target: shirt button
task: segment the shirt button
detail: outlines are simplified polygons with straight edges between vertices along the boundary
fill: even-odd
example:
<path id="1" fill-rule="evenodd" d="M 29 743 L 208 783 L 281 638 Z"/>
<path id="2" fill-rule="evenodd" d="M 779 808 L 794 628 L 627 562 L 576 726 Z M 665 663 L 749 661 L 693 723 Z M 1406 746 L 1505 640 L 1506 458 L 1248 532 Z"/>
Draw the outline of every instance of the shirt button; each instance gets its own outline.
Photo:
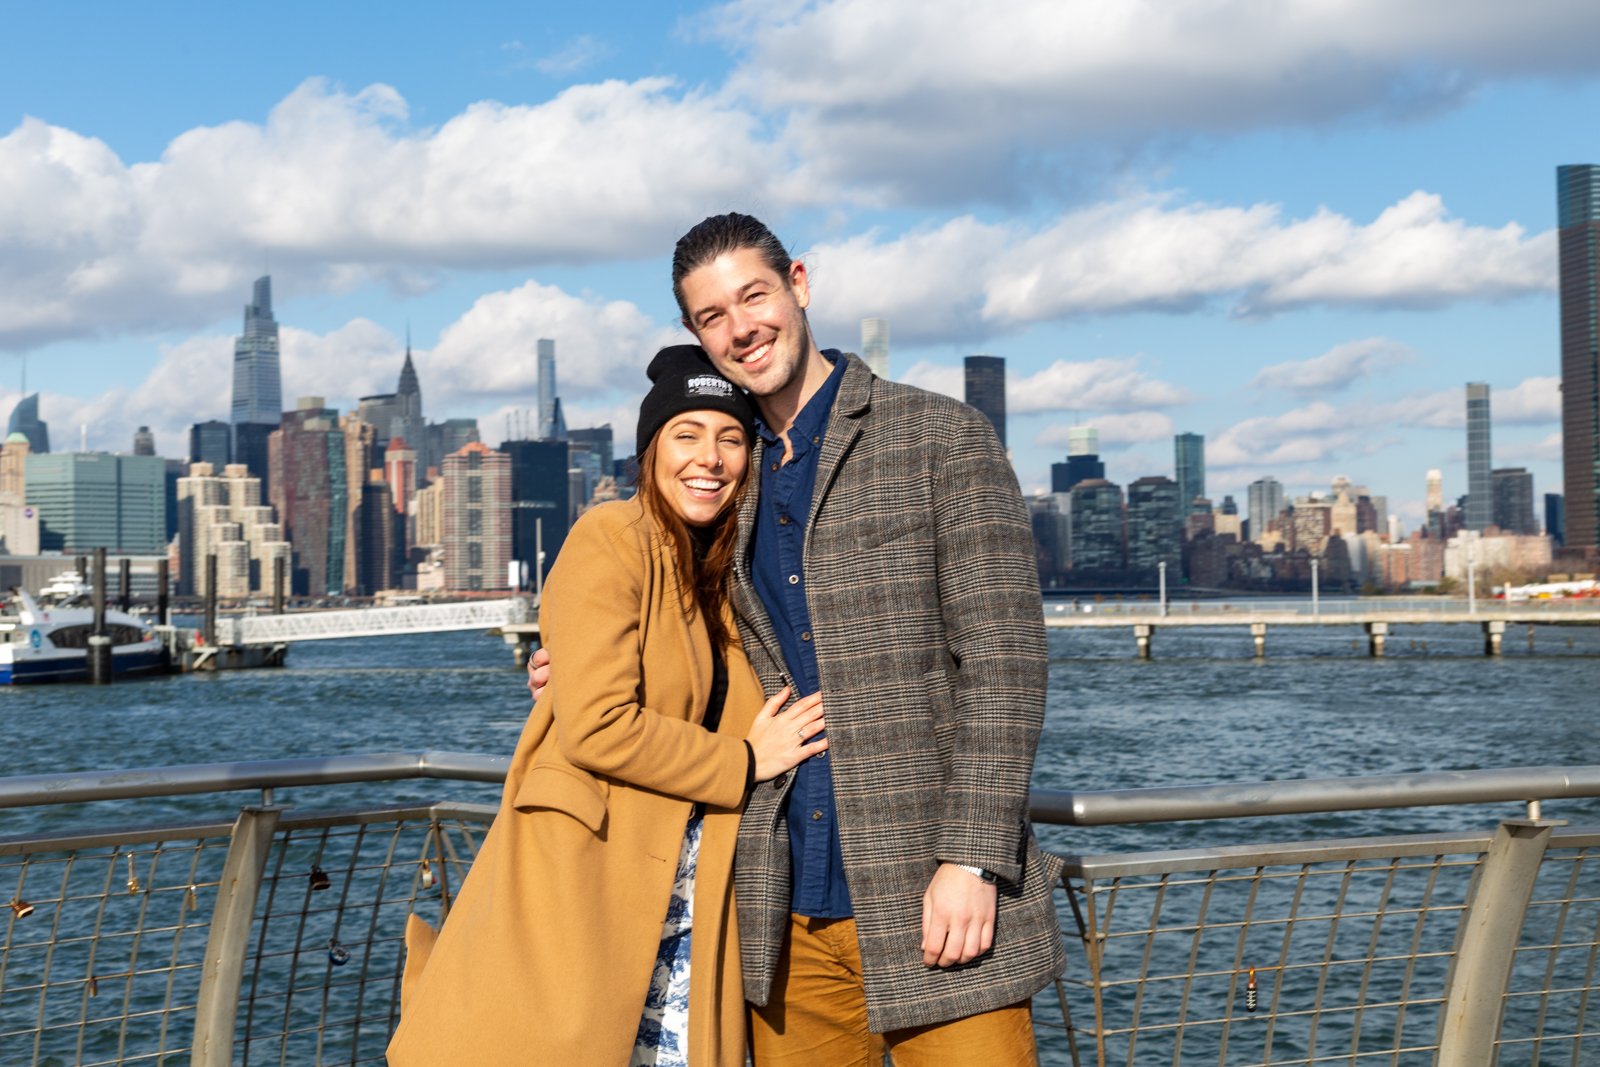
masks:
<path id="1" fill-rule="evenodd" d="M 780 514 L 778 518 L 778 523 L 781 525 L 786 525 L 790 522 L 790 518 L 785 514 Z"/>
<path id="2" fill-rule="evenodd" d="M 820 436 L 813 436 L 811 439 L 811 443 L 814 445 L 820 444 Z"/>
<path id="3" fill-rule="evenodd" d="M 788 579 L 790 585 L 797 585 L 799 582 L 799 575 L 790 575 Z"/>
<path id="4" fill-rule="evenodd" d="M 784 772 L 772 779 L 772 786 L 774 790 L 781 790 L 786 783 L 788 778 L 788 772 Z"/>
<path id="5" fill-rule="evenodd" d="M 807 642 L 811 641 L 811 635 L 810 631 L 803 631 L 801 635 L 802 642 Z"/>
<path id="6" fill-rule="evenodd" d="M 814 810 L 811 814 L 812 821 L 820 821 L 823 817 L 823 812 L 820 810 Z"/>
<path id="7" fill-rule="evenodd" d="M 774 473 L 778 471 L 779 467 L 779 463 L 775 461 L 771 464 L 770 469 Z"/>

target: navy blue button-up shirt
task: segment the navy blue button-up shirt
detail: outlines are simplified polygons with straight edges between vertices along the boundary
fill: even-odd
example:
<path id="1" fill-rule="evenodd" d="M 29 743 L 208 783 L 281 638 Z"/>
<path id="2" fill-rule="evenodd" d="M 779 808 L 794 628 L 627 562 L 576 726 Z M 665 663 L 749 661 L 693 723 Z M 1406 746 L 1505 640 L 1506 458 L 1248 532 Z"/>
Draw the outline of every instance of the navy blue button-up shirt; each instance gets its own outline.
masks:
<path id="1" fill-rule="evenodd" d="M 806 596 L 802 556 L 804 534 L 811 507 L 822 443 L 847 362 L 831 349 L 825 354 L 835 365 L 828 378 L 798 414 L 788 434 L 793 456 L 784 464 L 784 443 L 758 418 L 756 425 L 765 445 L 756 520 L 752 538 L 752 582 L 773 624 L 797 697 L 818 691 L 820 682 Z M 825 752 L 798 765 L 785 812 L 791 847 L 793 881 L 791 911 L 817 918 L 847 918 L 853 914 L 839 839 L 830 762 Z"/>

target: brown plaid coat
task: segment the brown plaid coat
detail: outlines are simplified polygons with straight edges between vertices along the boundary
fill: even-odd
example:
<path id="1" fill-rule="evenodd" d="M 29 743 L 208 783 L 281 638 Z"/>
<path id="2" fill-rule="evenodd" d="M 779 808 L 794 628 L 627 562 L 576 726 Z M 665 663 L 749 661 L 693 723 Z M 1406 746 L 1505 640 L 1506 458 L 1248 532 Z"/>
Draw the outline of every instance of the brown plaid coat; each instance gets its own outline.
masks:
<path id="1" fill-rule="evenodd" d="M 803 550 L 807 595 L 823 693 L 843 857 L 857 924 L 871 1028 L 881 1032 L 959 1018 L 1024 1000 L 1061 973 L 1065 956 L 1051 896 L 1062 864 L 1038 849 L 1027 816 L 1027 793 L 1045 701 L 1047 654 L 1030 524 L 1014 474 L 989 423 L 976 410 L 946 397 L 875 378 L 860 359 L 848 364 L 826 432 Z M 792 775 L 756 786 L 741 822 L 735 878 L 746 998 L 764 1005 L 788 921 L 791 887 L 788 835 L 780 812 Z M 965 966 L 939 970 L 922 964 L 921 899 L 940 861 L 982 866 L 1000 878 L 994 950 Z M 750 577 L 750 540 L 756 510 L 751 492 L 741 513 L 733 599 L 746 649 L 769 693 L 787 682 L 781 651 Z"/>

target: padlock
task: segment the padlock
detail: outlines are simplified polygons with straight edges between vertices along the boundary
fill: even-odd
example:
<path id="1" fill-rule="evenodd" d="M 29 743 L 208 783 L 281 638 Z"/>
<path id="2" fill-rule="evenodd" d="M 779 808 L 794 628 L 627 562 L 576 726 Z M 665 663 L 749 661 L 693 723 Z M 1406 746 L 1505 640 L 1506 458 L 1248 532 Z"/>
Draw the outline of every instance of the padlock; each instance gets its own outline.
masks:
<path id="1" fill-rule="evenodd" d="M 88 996 L 92 998 L 98 996 L 98 985 L 96 977 L 92 976 L 88 979 L 87 986 Z"/>
<path id="2" fill-rule="evenodd" d="M 188 910 L 192 911 L 197 910 L 198 905 L 197 896 L 197 886 L 192 884 L 187 887 L 185 894 L 185 903 Z"/>
<path id="3" fill-rule="evenodd" d="M 331 880 L 324 870 L 318 865 L 313 865 L 309 877 L 309 886 L 311 891 L 321 891 L 329 889 L 331 885 Z"/>
<path id="4" fill-rule="evenodd" d="M 328 959 L 333 966 L 342 966 L 349 962 L 350 954 L 348 950 L 341 945 L 336 937 L 329 940 Z"/>
<path id="5" fill-rule="evenodd" d="M 436 879 L 430 863 L 427 859 L 422 859 L 420 865 L 420 873 L 419 878 L 420 884 L 423 889 L 429 889 L 433 887 Z"/>
<path id="6" fill-rule="evenodd" d="M 19 898 L 14 898 L 7 904 L 17 919 L 25 918 L 33 914 L 34 910 L 34 906 L 27 901 Z"/>
<path id="7" fill-rule="evenodd" d="M 1253 1013 L 1258 1010 L 1258 990 L 1255 967 L 1250 967 L 1248 974 L 1245 996 L 1245 1003 L 1246 1011 Z"/>
<path id="8" fill-rule="evenodd" d="M 128 894 L 133 895 L 139 893 L 142 887 L 135 868 L 133 853 L 127 853 L 127 861 L 128 875 L 126 886 Z"/>

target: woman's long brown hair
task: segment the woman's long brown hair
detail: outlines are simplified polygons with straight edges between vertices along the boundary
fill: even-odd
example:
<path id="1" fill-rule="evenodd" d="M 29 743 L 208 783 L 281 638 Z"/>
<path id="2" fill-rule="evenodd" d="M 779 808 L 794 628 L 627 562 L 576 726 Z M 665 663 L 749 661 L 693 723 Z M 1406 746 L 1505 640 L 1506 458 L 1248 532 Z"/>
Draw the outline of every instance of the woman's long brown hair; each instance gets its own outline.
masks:
<path id="1" fill-rule="evenodd" d="M 691 620 L 697 612 L 702 615 L 714 647 L 726 648 L 734 638 L 723 623 L 723 609 L 727 599 L 727 580 L 732 567 L 737 531 L 736 513 L 748 485 L 750 469 L 748 463 L 731 496 L 712 526 L 699 536 L 665 500 L 654 478 L 658 454 L 654 437 L 638 459 L 637 492 L 644 506 L 671 546 L 684 610 Z"/>

